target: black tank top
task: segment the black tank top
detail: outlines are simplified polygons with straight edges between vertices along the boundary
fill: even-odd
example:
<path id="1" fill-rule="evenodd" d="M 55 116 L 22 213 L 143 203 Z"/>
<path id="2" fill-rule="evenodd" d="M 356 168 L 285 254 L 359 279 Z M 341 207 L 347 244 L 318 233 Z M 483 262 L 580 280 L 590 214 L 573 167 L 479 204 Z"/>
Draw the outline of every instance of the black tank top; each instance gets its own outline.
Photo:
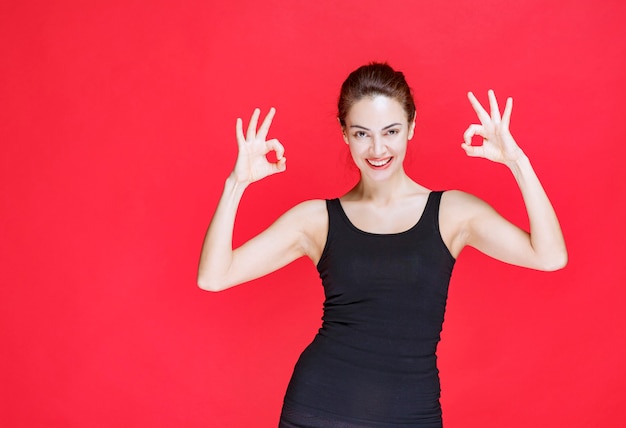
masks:
<path id="1" fill-rule="evenodd" d="M 389 234 L 374 234 L 357 229 L 347 217 L 338 199 L 327 201 L 329 220 L 327 242 L 317 266 L 325 291 L 323 324 L 314 340 L 301 355 L 287 389 L 280 427 L 441 427 L 440 387 L 435 355 L 443 322 L 449 281 L 455 261 L 442 240 L 439 229 L 438 213 L 442 192 L 431 192 L 421 217 L 414 226 L 404 232 Z"/>

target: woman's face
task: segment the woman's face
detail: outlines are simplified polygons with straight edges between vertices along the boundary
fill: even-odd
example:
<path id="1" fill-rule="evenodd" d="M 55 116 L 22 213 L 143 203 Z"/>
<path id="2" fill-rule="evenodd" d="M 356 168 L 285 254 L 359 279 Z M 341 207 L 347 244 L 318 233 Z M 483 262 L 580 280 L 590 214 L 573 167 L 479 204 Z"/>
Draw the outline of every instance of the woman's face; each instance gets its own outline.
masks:
<path id="1" fill-rule="evenodd" d="M 407 122 L 407 115 L 401 104 L 392 98 L 380 95 L 373 97 L 364 97 L 351 107 L 345 119 L 344 139 L 349 145 L 351 154 L 355 163 L 363 175 L 378 181 L 389 177 L 399 171 L 403 171 L 403 162 L 406 153 L 407 141 L 413 137 L 415 121 Z"/>

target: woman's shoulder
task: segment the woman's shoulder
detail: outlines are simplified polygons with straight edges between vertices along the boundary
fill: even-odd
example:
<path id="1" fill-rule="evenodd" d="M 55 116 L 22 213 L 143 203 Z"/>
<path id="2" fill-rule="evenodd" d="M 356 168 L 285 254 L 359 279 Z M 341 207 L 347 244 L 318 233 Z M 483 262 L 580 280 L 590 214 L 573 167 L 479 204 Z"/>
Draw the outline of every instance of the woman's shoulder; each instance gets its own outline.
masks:
<path id="1" fill-rule="evenodd" d="M 285 214 L 299 231 L 303 239 L 301 243 L 305 253 L 316 265 L 321 256 L 324 246 L 328 230 L 329 219 L 325 199 L 314 199 L 304 201 L 296 205 Z"/>
<path id="2" fill-rule="evenodd" d="M 470 193 L 459 190 L 447 190 L 442 194 L 439 212 L 439 225 L 442 239 L 455 259 L 466 244 L 471 223 L 477 218 L 483 217 L 487 210 L 491 209 L 489 205 L 481 199 Z"/>
<path id="3" fill-rule="evenodd" d="M 307 225 L 313 225 L 324 226 L 327 222 L 327 215 L 326 200 L 322 199 L 311 199 L 299 203 L 284 214 L 293 220 L 304 226 Z"/>
<path id="4" fill-rule="evenodd" d="M 463 210 L 474 209 L 478 209 L 489 205 L 486 202 L 473 194 L 460 190 L 453 189 L 444 191 L 442 195 L 442 205 L 445 204 L 447 209 L 458 209 Z"/>
<path id="5" fill-rule="evenodd" d="M 309 199 L 311 200 L 306 200 L 299 203 L 293 207 L 290 211 L 296 212 L 300 214 L 314 214 L 318 212 L 326 212 L 326 199 Z"/>
<path id="6" fill-rule="evenodd" d="M 480 198 L 470 193 L 459 190 L 446 190 L 441 197 L 440 210 L 440 223 L 453 227 L 453 229 L 464 228 L 467 224 L 475 219 L 479 219 L 494 211 L 492 207 L 486 202 Z"/>

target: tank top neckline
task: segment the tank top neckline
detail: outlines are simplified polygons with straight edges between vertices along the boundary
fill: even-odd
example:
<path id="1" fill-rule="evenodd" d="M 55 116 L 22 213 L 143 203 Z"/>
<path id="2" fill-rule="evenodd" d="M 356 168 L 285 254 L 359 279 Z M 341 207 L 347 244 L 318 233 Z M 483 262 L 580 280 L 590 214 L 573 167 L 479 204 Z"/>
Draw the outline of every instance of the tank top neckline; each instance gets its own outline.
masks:
<path id="1" fill-rule="evenodd" d="M 414 230 L 421 224 L 425 217 L 428 209 L 432 202 L 433 196 L 436 192 L 430 191 L 428 194 L 427 201 L 421 214 L 416 223 L 415 223 L 409 228 L 403 231 L 390 233 L 376 233 L 363 230 L 355 226 L 344 211 L 343 207 L 339 198 L 335 199 L 339 214 L 345 222 L 350 228 L 358 233 L 369 236 L 379 236 L 383 237 L 388 236 L 398 236 L 410 233 Z"/>

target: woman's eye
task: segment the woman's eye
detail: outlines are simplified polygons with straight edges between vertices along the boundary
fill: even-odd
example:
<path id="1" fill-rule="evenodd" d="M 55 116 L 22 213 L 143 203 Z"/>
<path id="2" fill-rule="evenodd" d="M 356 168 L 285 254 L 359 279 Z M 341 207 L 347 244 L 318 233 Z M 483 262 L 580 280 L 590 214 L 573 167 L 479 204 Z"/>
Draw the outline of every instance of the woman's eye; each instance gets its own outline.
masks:
<path id="1" fill-rule="evenodd" d="M 396 129 L 392 129 L 388 131 L 388 134 L 391 135 L 395 135 L 399 133 L 400 132 Z"/>
<path id="2" fill-rule="evenodd" d="M 363 131 L 357 131 L 355 134 L 355 135 L 357 138 L 361 138 L 366 137 L 366 133 Z"/>

